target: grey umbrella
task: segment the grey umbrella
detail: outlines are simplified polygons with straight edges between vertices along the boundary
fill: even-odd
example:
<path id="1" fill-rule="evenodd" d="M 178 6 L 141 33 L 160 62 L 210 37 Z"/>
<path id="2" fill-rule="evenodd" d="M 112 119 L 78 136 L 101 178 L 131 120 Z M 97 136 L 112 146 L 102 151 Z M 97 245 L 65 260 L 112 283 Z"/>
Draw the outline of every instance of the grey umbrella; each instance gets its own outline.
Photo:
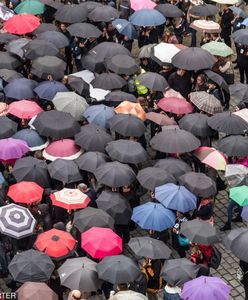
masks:
<path id="1" fill-rule="evenodd" d="M 230 93 L 228 84 L 227 83 L 222 76 L 210 70 L 206 70 L 203 72 L 207 75 L 208 79 L 209 79 L 215 82 L 218 86 L 224 90 L 229 94 Z M 195 7 L 197 7 L 196 5 Z"/>
<path id="2" fill-rule="evenodd" d="M 133 102 L 137 102 L 136 97 L 134 95 L 121 91 L 111 91 L 105 98 L 106 100 L 110 102 L 117 102 L 118 105 L 118 102 L 127 101 Z M 0 71 L 1 73 L 1 69 Z"/>
<path id="3" fill-rule="evenodd" d="M 97 168 L 94 174 L 98 182 L 110 187 L 122 187 L 122 186 L 131 184 L 135 179 L 136 178 L 135 174 L 132 169 L 127 165 L 116 161 L 114 162 L 108 162 L 104 164 Z"/>
<path id="4" fill-rule="evenodd" d="M 115 141 L 108 143 L 108 144 L 105 149 L 109 156 L 114 160 L 121 161 L 119 162 L 125 163 L 138 164 L 147 160 L 148 156 L 145 150 L 141 145 L 140 143 L 134 141 L 124 140 L 120 140 L 122 139 Z"/>
<path id="5" fill-rule="evenodd" d="M 143 169 L 138 172 L 137 179 L 142 186 L 147 189 L 151 191 L 154 191 L 156 187 L 168 183 L 176 183 L 177 182 L 175 178 L 169 173 L 163 169 L 158 167 L 148 167 Z"/>
<path id="6" fill-rule="evenodd" d="M 232 230 L 224 237 L 223 242 L 223 243 L 227 250 L 231 250 L 231 246 L 235 245 L 234 244 L 233 242 L 234 242 L 237 237 L 238 237 L 243 233 L 247 234 L 248 229 L 243 227 L 239 228 L 236 228 Z"/>
<path id="7" fill-rule="evenodd" d="M 95 7 L 88 15 L 88 17 L 91 21 L 96 22 L 109 22 L 119 17 L 120 16 L 120 12 L 116 9 L 110 6 L 104 6 L 100 7 Z"/>
<path id="8" fill-rule="evenodd" d="M 132 136 L 139 137 L 143 135 L 146 129 L 144 122 L 143 122 L 138 118 L 132 115 L 128 114 L 118 114 L 114 116 L 109 120 L 109 122 L 111 131 L 117 132 L 118 133 L 125 137 Z"/>
<path id="9" fill-rule="evenodd" d="M 41 0 L 40 3 L 41 1 L 44 5 L 54 8 L 56 10 L 62 6 L 63 6 L 63 3 L 58 2 L 53 0 Z"/>
<path id="10" fill-rule="evenodd" d="M 57 12 L 55 14 L 55 19 L 60 22 L 64 23 L 68 23 L 70 24 L 75 23 L 79 23 L 87 20 L 87 16 L 88 12 L 83 6 L 73 4 L 71 5 L 64 5 L 58 8 Z"/>
<path id="11" fill-rule="evenodd" d="M 194 5 L 189 11 L 191 15 L 197 16 L 201 17 L 214 16 L 217 14 L 218 14 L 219 10 L 217 6 L 216 5 L 206 4 L 205 3 L 201 5 Z"/>
<path id="12" fill-rule="evenodd" d="M 152 138 L 150 142 L 152 148 L 161 152 L 168 153 L 183 153 L 190 152 L 198 148 L 201 144 L 199 140 L 193 135 L 189 132 L 184 130 L 178 129 L 169 129 L 159 133 Z"/>
<path id="13" fill-rule="evenodd" d="M 0 68 L 3 69 L 15 69 L 21 65 L 21 63 L 16 57 L 11 54 L 7 52 L 0 52 Z"/>
<path id="14" fill-rule="evenodd" d="M 4 91 L 5 95 L 7 98 L 11 98 L 19 100 L 24 99 L 31 99 L 35 97 L 35 93 L 33 91 L 34 88 L 37 87 L 38 83 L 33 80 L 31 80 L 24 78 L 19 78 L 13 80 L 4 87 Z"/>
<path id="15" fill-rule="evenodd" d="M 114 73 L 103 73 L 99 75 L 95 77 L 95 78 L 91 83 L 94 88 L 99 88 L 109 90 L 120 89 L 127 84 L 127 81 L 125 80 L 120 76 Z"/>
<path id="16" fill-rule="evenodd" d="M 36 28 L 33 32 L 33 34 L 37 35 L 38 34 L 48 31 L 57 31 L 59 30 L 57 26 L 51 23 L 41 23 L 38 28 Z"/>
<path id="17" fill-rule="evenodd" d="M 114 219 L 106 212 L 100 209 L 89 207 L 86 208 L 75 212 L 73 220 L 74 225 L 81 233 L 91 228 L 92 227 L 113 228 L 114 226 Z"/>
<path id="18" fill-rule="evenodd" d="M 68 85 L 75 91 L 80 95 L 86 97 L 88 97 L 90 94 L 90 88 L 88 83 L 87 83 L 82 79 L 78 77 L 72 76 L 68 76 Z"/>
<path id="19" fill-rule="evenodd" d="M 195 71 L 203 69 L 211 69 L 215 62 L 215 57 L 205 50 L 197 47 L 189 47 L 191 48 L 187 48 L 183 49 L 172 58 L 172 63 L 175 67 L 184 69 L 190 71 Z"/>
<path id="20" fill-rule="evenodd" d="M 73 36 L 79 37 L 87 39 L 88 38 L 98 38 L 102 33 L 97 27 L 91 24 L 87 23 L 74 23 L 76 24 L 71 24 L 71 25 L 67 27 L 68 32 Z"/>
<path id="21" fill-rule="evenodd" d="M 79 290 L 89 292 L 98 290 L 101 286 L 102 282 L 99 280 L 98 275 L 96 268 L 97 263 L 93 261 L 86 257 L 79 257 L 75 258 L 67 259 L 58 270 L 58 273 L 60 277 L 60 284 L 72 290 Z"/>
<path id="22" fill-rule="evenodd" d="M 248 45 L 248 30 L 246 29 L 241 29 L 236 31 L 230 36 L 234 39 L 235 43 L 237 43 L 243 45 Z"/>
<path id="23" fill-rule="evenodd" d="M 49 280 L 52 273 L 55 267 L 52 261 L 48 255 L 44 253 L 32 249 L 16 254 L 10 263 L 8 267 L 10 272 L 12 276 L 15 281 L 23 283 L 28 281 L 39 282 L 44 282 Z"/>
<path id="24" fill-rule="evenodd" d="M 230 85 L 229 87 L 231 98 L 231 102 L 232 100 L 235 104 L 239 104 L 241 102 L 248 103 L 248 88 L 247 84 L 237 83 Z"/>
<path id="25" fill-rule="evenodd" d="M 63 33 L 56 31 L 47 31 L 42 33 L 41 33 L 37 35 L 37 38 L 40 40 L 44 40 L 53 44 L 57 48 L 63 48 L 69 45 L 69 40 Z"/>
<path id="26" fill-rule="evenodd" d="M 165 78 L 162 76 L 156 73 L 152 72 L 147 72 L 138 76 L 137 79 L 138 80 L 140 84 L 145 86 L 151 90 L 155 91 L 159 91 L 164 92 L 166 88 L 170 87 L 169 86 Z"/>
<path id="27" fill-rule="evenodd" d="M 79 133 L 75 135 L 75 143 L 87 151 L 92 151 L 105 152 L 105 148 L 107 144 L 113 140 L 112 136 L 107 133 L 106 130 L 98 126 L 91 124 L 89 124 L 82 127 Z"/>
<path id="28" fill-rule="evenodd" d="M 140 271 L 138 265 L 130 258 L 123 255 L 115 255 L 117 256 L 113 256 L 105 257 L 97 266 L 97 271 L 100 279 L 109 282 L 113 284 L 120 283 L 125 283 L 132 282 L 137 278 L 140 273 Z"/>
<path id="29" fill-rule="evenodd" d="M 132 211 L 131 207 L 129 203 L 120 193 L 107 191 L 103 191 L 98 197 L 96 201 L 98 208 L 99 208 L 105 211 L 111 216 L 112 216 L 115 221 L 115 224 L 124 225 L 130 224 L 129 223 L 131 218 L 132 212 Z"/>
<path id="30" fill-rule="evenodd" d="M 157 162 L 154 166 L 160 168 L 164 170 L 175 177 L 177 179 L 182 175 L 188 172 L 192 171 L 192 168 L 185 162 L 179 159 L 173 158 L 165 158 L 167 159 L 162 159 Z"/>
<path id="31" fill-rule="evenodd" d="M 114 56 L 108 61 L 107 62 L 107 69 L 108 69 L 118 74 L 132 75 L 133 74 L 137 72 L 139 68 L 139 66 L 136 62 L 134 58 L 133 58 L 128 55 L 123 55 L 119 54 Z"/>
<path id="32" fill-rule="evenodd" d="M 99 58 L 99 56 L 95 56 L 93 53 L 92 55 L 89 51 L 89 53 L 83 56 L 82 57 L 81 59 L 82 65 L 85 69 L 90 71 L 92 72 L 99 73 L 106 72 L 106 67 L 104 61 Z"/>
<path id="33" fill-rule="evenodd" d="M 82 180 L 82 177 L 76 164 L 74 161 L 72 161 L 61 159 L 56 159 L 56 160 L 49 164 L 48 166 L 48 170 L 51 177 L 52 178 L 60 181 L 64 183 L 72 183 L 77 182 Z"/>
<path id="34" fill-rule="evenodd" d="M 150 258 L 151 259 L 168 259 L 170 256 L 172 252 L 168 246 L 162 241 L 153 238 L 147 237 L 134 237 L 136 238 L 131 238 L 131 239 L 128 244 L 128 245 L 136 255 Z"/>
<path id="35" fill-rule="evenodd" d="M 15 35 L 6 33 L 0 33 L 0 44 L 4 44 L 10 42 L 10 41 L 18 39 L 19 37 Z"/>
<path id="36" fill-rule="evenodd" d="M 222 152 L 226 154 L 228 156 L 235 156 L 240 157 L 248 155 L 248 141 L 247 137 L 239 135 L 232 135 L 227 137 L 226 137 L 218 141 L 218 149 Z"/>
<path id="37" fill-rule="evenodd" d="M 0 137 L 1 139 L 6 138 L 8 138 L 12 136 L 16 133 L 18 124 L 7 117 L 5 116 L 1 116 L 0 121 Z"/>
<path id="38" fill-rule="evenodd" d="M 10 53 L 14 55 L 16 55 L 20 57 L 20 58 L 24 58 L 24 52 L 23 47 L 29 43 L 30 41 L 30 40 L 25 38 L 21 38 L 19 39 L 10 41 L 9 43 L 5 45 L 5 49 Z"/>
<path id="39" fill-rule="evenodd" d="M 100 152 L 96 152 L 90 151 L 91 152 L 87 152 L 82 155 L 77 159 L 75 161 L 78 166 L 80 170 L 88 171 L 89 172 L 94 173 L 97 168 L 101 165 L 105 163 L 108 159 L 107 155 L 104 155 L 106 154 Z"/>
<path id="40" fill-rule="evenodd" d="M 102 7 L 103 5 L 102 3 L 98 2 L 90 1 L 86 1 L 88 2 L 82 2 L 78 5 L 85 7 L 88 11 L 89 12 L 90 12 L 97 7 Z"/>
<path id="41" fill-rule="evenodd" d="M 208 198 L 206 197 L 214 196 L 217 192 L 216 185 L 214 181 L 209 177 L 203 173 L 189 172 L 179 177 L 179 184 L 184 186 L 191 192 L 195 195 L 201 197 Z"/>
<path id="42" fill-rule="evenodd" d="M 165 4 L 159 4 L 154 8 L 157 10 L 161 13 L 166 17 L 171 18 L 180 17 L 184 15 L 183 11 L 176 6 L 171 4 L 167 3 Z"/>
<path id="43" fill-rule="evenodd" d="M 236 134 L 244 134 L 248 129 L 248 124 L 245 120 L 240 117 L 230 112 L 225 112 L 217 114 L 216 115 L 208 119 L 208 123 L 210 127 L 220 132 L 226 133 L 227 135 Z"/>
<path id="44" fill-rule="evenodd" d="M 22 78 L 23 76 L 23 75 L 19 73 L 14 70 L 4 69 L 0 69 L 0 76 L 4 81 L 8 83 L 12 80 Z"/>
<path id="45" fill-rule="evenodd" d="M 197 276 L 199 270 L 199 266 L 194 264 L 194 263 L 189 260 L 185 258 L 180 258 L 178 259 L 173 259 L 165 261 L 162 271 L 162 276 L 166 282 L 173 286 L 180 286 L 186 282 L 193 279 Z"/>
<path id="46" fill-rule="evenodd" d="M 32 40 L 27 44 L 23 47 L 25 57 L 31 60 L 36 59 L 34 58 L 45 56 L 45 55 L 56 56 L 59 52 L 58 48 L 52 43 L 47 41 L 35 39 L 36 40 Z"/>
<path id="47" fill-rule="evenodd" d="M 204 221 L 198 220 L 196 219 L 191 221 L 185 222 L 183 223 L 180 230 L 180 234 L 184 235 L 186 237 L 193 243 L 197 243 L 205 245 L 211 245 L 217 242 L 219 242 L 219 239 L 215 227 Z"/>

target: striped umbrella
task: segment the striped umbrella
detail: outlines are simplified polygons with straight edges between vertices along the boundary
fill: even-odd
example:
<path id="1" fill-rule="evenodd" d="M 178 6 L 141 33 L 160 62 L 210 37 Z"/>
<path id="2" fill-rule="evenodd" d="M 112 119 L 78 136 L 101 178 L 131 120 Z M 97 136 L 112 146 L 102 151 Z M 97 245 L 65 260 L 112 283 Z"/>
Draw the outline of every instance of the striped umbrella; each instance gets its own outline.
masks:
<path id="1" fill-rule="evenodd" d="M 36 222 L 34 218 L 28 209 L 17 205 L 15 204 L 9 204 L 0 208 L 0 231 L 4 234 L 17 239 L 20 239 L 30 235 L 32 235 Z"/>
<path id="2" fill-rule="evenodd" d="M 194 29 L 199 32 L 214 33 L 219 33 L 221 30 L 220 25 L 217 23 L 213 21 L 201 20 L 194 20 L 190 25 L 190 27 Z"/>

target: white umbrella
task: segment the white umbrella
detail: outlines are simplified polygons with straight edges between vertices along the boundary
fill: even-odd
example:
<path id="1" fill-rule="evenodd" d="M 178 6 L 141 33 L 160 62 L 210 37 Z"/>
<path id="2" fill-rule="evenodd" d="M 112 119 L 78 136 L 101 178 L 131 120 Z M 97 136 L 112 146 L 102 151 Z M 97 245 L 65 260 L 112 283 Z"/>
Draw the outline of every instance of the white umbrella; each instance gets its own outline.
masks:
<path id="1" fill-rule="evenodd" d="M 233 113 L 234 114 L 238 116 L 247 122 L 248 122 L 248 109 L 246 108 L 243 109 Z"/>
<path id="2" fill-rule="evenodd" d="M 232 187 L 243 185 L 246 185 L 247 183 L 248 168 L 243 165 L 239 164 L 228 164 L 227 166 L 226 164 L 225 177 L 229 186 Z"/>
<path id="3" fill-rule="evenodd" d="M 84 71 L 77 72 L 69 75 L 69 76 L 73 76 L 78 77 L 82 79 L 87 83 L 89 84 L 90 82 L 94 80 L 95 76 L 94 75 L 91 71 L 87 70 L 82 70 Z"/>
<path id="4" fill-rule="evenodd" d="M 240 1 L 238 0 L 214 0 L 212 1 L 220 4 L 222 4 L 233 5 L 238 3 Z"/>
<path id="5" fill-rule="evenodd" d="M 152 48 L 152 54 L 153 52 L 152 58 L 159 63 L 171 63 L 171 60 L 180 50 L 175 44 L 161 43 Z"/>
<path id="6" fill-rule="evenodd" d="M 106 90 L 98 88 L 93 88 L 92 84 L 91 86 L 90 84 L 90 97 L 98 101 L 106 100 L 105 99 L 106 95 L 107 95 L 111 92 L 110 90 Z"/>
<path id="7" fill-rule="evenodd" d="M 190 25 L 190 27 L 194 29 L 199 32 L 214 33 L 219 33 L 221 30 L 220 25 L 217 23 L 213 21 L 201 20 L 194 20 Z"/>

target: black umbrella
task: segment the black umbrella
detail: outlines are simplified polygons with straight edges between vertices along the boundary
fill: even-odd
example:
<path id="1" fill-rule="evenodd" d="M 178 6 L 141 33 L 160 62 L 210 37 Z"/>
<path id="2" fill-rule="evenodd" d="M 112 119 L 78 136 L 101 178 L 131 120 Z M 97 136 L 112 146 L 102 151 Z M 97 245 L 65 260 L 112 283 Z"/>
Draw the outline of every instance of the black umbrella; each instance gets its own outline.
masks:
<path id="1" fill-rule="evenodd" d="M 214 16 L 217 14 L 218 14 L 219 10 L 217 6 L 215 5 L 207 4 L 203 3 L 205 4 L 198 5 L 194 5 L 189 11 L 190 14 L 192 15 L 201 17 Z"/>
<path id="2" fill-rule="evenodd" d="M 194 113 L 192 114 L 188 114 L 182 117 L 179 121 L 179 126 L 180 128 L 190 132 L 196 136 L 201 137 L 206 137 L 212 135 L 213 135 L 214 131 L 208 126 L 208 121 L 209 117 L 207 115 L 198 113 Z"/>
<path id="3" fill-rule="evenodd" d="M 56 160 L 49 164 L 48 166 L 48 170 L 51 177 L 51 178 L 55 179 L 64 183 L 74 183 L 82 180 L 82 177 L 79 171 L 78 167 L 74 161 L 61 159 L 56 159 Z"/>
<path id="4" fill-rule="evenodd" d="M 217 192 L 216 185 L 214 181 L 209 177 L 203 173 L 189 172 L 179 177 L 179 184 L 184 186 L 191 192 L 195 195 L 201 197 L 208 198 L 206 197 L 214 196 Z"/>
<path id="5" fill-rule="evenodd" d="M 219 140 L 218 145 L 218 149 L 222 152 L 231 157 L 232 156 L 239 156 L 237 157 L 247 156 L 248 154 L 248 138 L 244 136 L 238 135 L 232 135 Z"/>
<path id="6" fill-rule="evenodd" d="M 6 33 L 0 33 L 0 44 L 4 44 L 9 42 L 10 41 L 15 40 L 19 38 L 18 36 Z"/>
<path id="7" fill-rule="evenodd" d="M 97 271 L 100 279 L 109 282 L 113 284 L 118 283 L 124 283 L 133 282 L 137 277 L 140 273 L 140 271 L 138 265 L 130 258 L 123 255 L 115 255 L 117 256 L 113 256 L 105 257 L 97 266 Z"/>
<path id="8" fill-rule="evenodd" d="M 230 112 L 222 112 L 224 113 L 219 113 L 214 116 L 209 118 L 208 121 L 208 125 L 215 130 L 222 132 L 228 135 L 235 134 L 244 134 L 248 129 L 248 123 L 242 118 Z"/>
<path id="9" fill-rule="evenodd" d="M 87 39 L 88 38 L 98 38 L 102 33 L 97 27 L 91 24 L 87 23 L 76 23 L 67 27 L 68 32 L 73 36 L 79 37 Z"/>
<path id="10" fill-rule="evenodd" d="M 191 47 L 183 49 L 175 55 L 172 59 L 172 63 L 175 67 L 184 69 L 190 71 L 195 71 L 203 69 L 211 69 L 215 62 L 215 60 L 214 56 L 210 54 L 210 53 L 203 49 L 195 47 Z"/>
<path id="11" fill-rule="evenodd" d="M 96 8 L 97 7 L 103 7 L 103 4 L 99 2 L 89 1 L 85 2 L 82 2 L 78 5 L 85 7 L 88 11 L 89 12 L 90 12 Z"/>
<path id="12" fill-rule="evenodd" d="M 119 17 L 120 16 L 120 12 L 116 9 L 110 6 L 102 6 L 98 7 L 95 7 L 88 15 L 88 17 L 91 21 L 96 22 L 109 22 Z"/>
<path id="13" fill-rule="evenodd" d="M 63 6 L 63 3 L 58 2 L 53 0 L 40 0 L 40 2 L 41 2 L 47 6 L 54 8 L 56 10 L 62 6 Z"/>
<path id="14" fill-rule="evenodd" d="M 91 152 L 87 152 L 82 155 L 77 159 L 75 161 L 78 166 L 80 170 L 88 171 L 89 172 L 94 173 L 95 171 L 98 167 L 106 162 L 107 162 L 108 158 L 106 154 L 99 152 L 95 152 L 89 151 Z"/>
<path id="15" fill-rule="evenodd" d="M 89 53 L 87 54 L 82 56 L 81 60 L 83 68 L 92 72 L 99 73 L 106 72 L 106 67 L 104 62 L 105 61 L 101 59 L 93 54 Z"/>
<path id="16" fill-rule="evenodd" d="M 124 55 L 118 54 L 111 58 L 107 63 L 107 69 L 108 69 L 118 74 L 132 75 L 133 74 L 137 72 L 139 68 L 139 66 L 136 62 L 134 58 L 133 58 L 128 55 Z"/>
<path id="17" fill-rule="evenodd" d="M 233 241 L 239 236 L 243 233 L 247 233 L 247 228 L 243 227 L 239 228 L 236 228 L 232 230 L 224 237 L 223 242 L 223 243 L 226 248 L 226 249 L 231 250 L 231 245 L 233 245 Z"/>
<path id="18" fill-rule="evenodd" d="M 57 12 L 55 14 L 55 19 L 60 22 L 63 23 L 68 23 L 70 24 L 75 23 L 79 23 L 87 20 L 87 16 L 88 12 L 86 8 L 85 10 L 85 7 L 78 5 L 73 5 L 64 5 L 58 8 Z"/>
<path id="19" fill-rule="evenodd" d="M 246 29 L 242 29 L 235 31 L 231 36 L 234 40 L 234 42 L 242 45 L 248 45 L 248 30 Z"/>
<path id="20" fill-rule="evenodd" d="M 16 79 L 22 78 L 23 76 L 23 75 L 19 73 L 14 70 L 4 69 L 0 69 L 0 76 L 4 81 L 8 83 L 13 80 Z"/>
<path id="21" fill-rule="evenodd" d="M 111 158 L 112 160 L 116 160 L 125 163 L 137 164 L 146 161 L 148 157 L 146 152 L 144 148 L 142 147 L 140 143 L 133 141 L 123 140 L 119 139 L 121 140 L 114 141 L 109 143 L 108 144 L 105 149 L 108 154 Z"/>
<path id="22" fill-rule="evenodd" d="M 174 128 L 176 129 L 171 129 L 165 130 L 159 133 L 152 138 L 150 142 L 152 148 L 161 152 L 168 153 L 183 153 L 190 152 L 198 148 L 201 144 L 200 142 L 194 135 L 187 131 Z"/>
<path id="23" fill-rule="evenodd" d="M 167 183 L 177 183 L 176 179 L 169 173 L 163 169 L 158 167 L 148 167 L 143 169 L 138 172 L 137 179 L 143 187 L 151 191 L 154 191 L 156 187 L 160 186 Z"/>
<path id="24" fill-rule="evenodd" d="M 105 148 L 107 144 L 113 140 L 112 136 L 107 133 L 105 129 L 102 128 L 92 124 L 90 124 L 82 127 L 79 133 L 75 135 L 75 143 L 87 151 L 92 151 L 105 152 Z"/>
<path id="25" fill-rule="evenodd" d="M 31 40 L 28 44 L 23 47 L 25 55 L 25 57 L 31 60 L 36 59 L 34 58 L 45 56 L 47 55 L 52 56 L 56 56 L 59 52 L 59 50 L 55 47 L 53 43 L 47 41 L 35 39 L 36 40 Z"/>
<path id="26" fill-rule="evenodd" d="M 114 162 L 108 162 L 104 164 L 97 168 L 94 174 L 98 182 L 110 187 L 122 187 L 122 186 L 131 184 L 135 179 L 136 178 L 135 174 L 132 169 L 127 165 L 116 161 Z"/>
<path id="27" fill-rule="evenodd" d="M 118 133 L 125 137 L 132 136 L 139 137 L 143 135 L 146 129 L 145 125 L 144 124 L 140 119 L 132 115 L 128 114 L 118 114 L 114 116 L 109 120 L 109 122 L 111 131 L 117 132 Z"/>
<path id="28" fill-rule="evenodd" d="M 169 86 L 165 78 L 162 76 L 156 73 L 152 72 L 147 72 L 138 76 L 137 79 L 138 80 L 140 84 L 145 86 L 151 90 L 155 91 L 159 91 L 164 92 L 166 88 L 170 87 Z"/>
<path id="29" fill-rule="evenodd" d="M 40 135 L 51 137 L 58 139 L 62 138 L 71 137 L 80 131 L 80 125 L 75 120 L 69 113 L 61 112 L 62 111 L 50 110 L 52 111 L 47 111 L 42 113 L 37 116 L 33 123 L 33 125 Z"/>
<path id="30" fill-rule="evenodd" d="M 73 222 L 74 225 L 81 233 L 93 227 L 112 228 L 114 227 L 114 220 L 109 214 L 104 211 L 100 209 L 89 207 L 86 208 L 75 212 Z"/>
<path id="31" fill-rule="evenodd" d="M 214 82 L 221 88 L 227 92 L 228 94 L 230 93 L 228 84 L 227 83 L 222 76 L 210 70 L 205 70 L 204 72 L 207 76 L 208 78 Z M 196 5 L 195 7 L 197 7 Z"/>
<path id="32" fill-rule="evenodd" d="M 175 177 L 177 179 L 182 175 L 188 172 L 192 171 L 191 167 L 185 162 L 179 159 L 173 158 L 165 158 L 167 159 L 162 159 L 157 162 L 154 166 L 160 168 L 164 170 Z"/>
<path id="33" fill-rule="evenodd" d="M 44 253 L 32 249 L 16 254 L 10 263 L 8 267 L 10 272 L 12 276 L 15 281 L 23 283 L 28 281 L 37 282 L 44 282 L 49 280 L 52 273 L 55 267 L 52 261 L 48 255 Z"/>
<path id="34" fill-rule="evenodd" d="M 105 98 L 106 100 L 110 102 L 117 102 L 118 105 L 118 102 L 127 101 L 133 102 L 137 102 L 136 97 L 133 95 L 125 92 L 119 91 L 111 91 Z M 1 75 L 1 71 L 0 69 L 0 73 Z"/>
<path id="35" fill-rule="evenodd" d="M 168 3 L 164 3 L 166 4 L 159 4 L 154 8 L 157 10 L 165 16 L 165 17 L 172 18 L 180 17 L 184 15 L 183 11 L 176 6 Z"/>
<path id="36" fill-rule="evenodd" d="M 68 76 L 68 84 L 72 89 L 73 90 L 78 93 L 78 94 L 82 96 L 87 97 L 90 95 L 90 89 L 89 84 L 82 79 L 78 77 L 74 76 Z"/>
<path id="37" fill-rule="evenodd" d="M 13 170 L 13 174 L 17 182 L 24 181 L 31 181 L 35 182 L 43 187 L 49 187 L 50 185 L 50 179 L 49 175 L 45 161 L 39 160 L 30 156 L 29 157 L 21 158 L 17 160 L 14 166 Z"/>
<path id="38" fill-rule="evenodd" d="M 162 241 L 153 238 L 147 237 L 137 237 L 135 238 L 131 238 L 131 239 L 128 244 L 128 245 L 136 255 L 150 258 L 151 259 L 168 259 L 170 256 L 172 252 L 168 246 Z"/>
<path id="39" fill-rule="evenodd" d="M 236 83 L 229 86 L 229 87 L 231 98 L 231 99 L 235 104 L 239 104 L 241 102 L 248 103 L 248 84 Z"/>
<path id="40" fill-rule="evenodd" d="M 20 79 L 15 79 L 11 81 L 8 85 L 5 86 L 4 91 L 5 95 L 7 98 L 11 98 L 19 100 L 24 99 L 30 99 L 36 96 L 35 95 L 33 91 L 33 90 L 38 84 L 36 81 L 27 79 L 25 78 L 18 78 Z"/>
<path id="41" fill-rule="evenodd" d="M 120 89 L 127 84 L 127 81 L 125 80 L 120 76 L 114 73 L 103 73 L 99 75 L 95 77 L 95 78 L 91 83 L 94 88 L 99 88 L 109 90 Z"/>
<path id="42" fill-rule="evenodd" d="M 0 68 L 3 69 L 15 69 L 21 65 L 21 62 L 14 56 L 7 52 L 0 52 Z"/>
<path id="43" fill-rule="evenodd" d="M 129 203 L 120 193 L 107 191 L 103 191 L 98 197 L 96 201 L 98 208 L 99 208 L 105 211 L 115 220 L 115 224 L 121 225 L 125 225 L 129 224 L 131 218 L 132 212 L 132 211 L 131 207 Z"/>
<path id="44" fill-rule="evenodd" d="M 37 35 L 38 34 L 48 31 L 59 31 L 58 27 L 55 25 L 51 23 L 41 23 L 38 28 L 36 28 L 33 32 L 33 34 Z"/>
<path id="45" fill-rule="evenodd" d="M 63 33 L 56 31 L 47 31 L 42 33 L 41 33 L 37 35 L 37 38 L 40 40 L 44 40 L 51 43 L 57 48 L 63 48 L 69 45 L 69 40 Z"/>
<path id="46" fill-rule="evenodd" d="M 17 123 L 13 121 L 12 120 L 5 116 L 1 116 L 0 119 L 0 139 L 7 138 L 8 138 L 12 136 L 16 133 L 17 129 Z"/>
<path id="47" fill-rule="evenodd" d="M 10 53 L 19 57 L 23 59 L 24 57 L 24 52 L 23 47 L 29 43 L 30 41 L 29 39 L 23 38 L 19 38 L 19 39 L 11 41 L 7 44 L 6 44 L 4 48 Z"/>

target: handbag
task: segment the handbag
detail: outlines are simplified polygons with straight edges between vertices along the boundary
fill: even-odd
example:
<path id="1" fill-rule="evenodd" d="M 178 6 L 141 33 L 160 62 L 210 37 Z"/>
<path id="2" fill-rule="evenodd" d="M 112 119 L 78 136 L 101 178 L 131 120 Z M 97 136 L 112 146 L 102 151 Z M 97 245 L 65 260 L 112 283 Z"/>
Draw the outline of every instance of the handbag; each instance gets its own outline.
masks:
<path id="1" fill-rule="evenodd" d="M 185 247 L 183 246 L 188 246 L 190 243 L 189 239 L 179 234 L 178 237 L 178 241 L 180 246 Z"/>

